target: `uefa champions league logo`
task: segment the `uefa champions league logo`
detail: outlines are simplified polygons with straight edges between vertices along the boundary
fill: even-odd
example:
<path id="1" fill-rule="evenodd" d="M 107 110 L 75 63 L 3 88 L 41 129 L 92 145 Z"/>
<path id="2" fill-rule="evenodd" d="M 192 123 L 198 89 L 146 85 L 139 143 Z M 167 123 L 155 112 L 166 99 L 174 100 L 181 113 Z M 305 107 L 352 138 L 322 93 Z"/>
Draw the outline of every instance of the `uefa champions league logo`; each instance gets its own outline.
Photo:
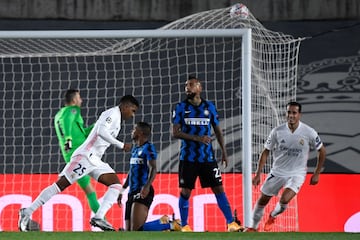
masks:
<path id="1" fill-rule="evenodd" d="M 327 59 L 304 66 L 299 67 L 299 79 L 297 91 L 297 99 L 304 104 L 304 113 L 303 117 L 304 121 L 308 121 L 319 133 L 326 145 L 327 158 L 327 162 L 331 162 L 332 169 L 326 166 L 326 171 L 333 172 L 360 172 L 360 163 L 358 160 L 360 149 L 360 128 L 356 127 L 360 120 L 360 51 L 358 56 L 345 57 L 332 59 Z M 348 218 L 344 225 L 344 232 L 360 232 L 360 207 L 359 211 Z M 310 171 L 314 169 L 316 162 L 314 157 L 312 162 L 310 161 L 313 166 Z"/>
<path id="2" fill-rule="evenodd" d="M 326 171 L 333 172 L 360 172 L 360 163 L 356 156 L 360 150 L 360 128 L 354 128 L 354 124 L 360 122 L 360 100 L 359 96 L 360 90 L 360 56 L 352 56 L 332 59 L 327 59 L 304 66 L 299 66 L 299 79 L 297 89 L 297 100 L 303 104 L 303 121 L 308 123 L 318 131 L 322 141 L 327 145 L 327 161 L 331 160 L 333 169 L 327 167 Z M 315 165 L 315 156 L 312 161 Z"/>

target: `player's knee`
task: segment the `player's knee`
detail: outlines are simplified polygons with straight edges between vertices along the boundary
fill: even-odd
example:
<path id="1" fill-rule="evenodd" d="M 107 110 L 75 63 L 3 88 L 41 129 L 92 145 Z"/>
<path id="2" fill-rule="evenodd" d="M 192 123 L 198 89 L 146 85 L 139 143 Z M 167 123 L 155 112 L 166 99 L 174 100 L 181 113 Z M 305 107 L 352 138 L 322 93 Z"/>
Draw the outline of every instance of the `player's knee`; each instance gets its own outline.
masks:
<path id="1" fill-rule="evenodd" d="M 81 178 L 77 181 L 78 185 L 85 191 L 86 189 L 90 184 L 90 177 L 87 175 Z"/>
<path id="2" fill-rule="evenodd" d="M 220 194 L 224 193 L 224 189 L 222 185 L 218 186 L 216 186 L 211 188 L 214 194 Z"/>
<path id="3" fill-rule="evenodd" d="M 272 197 L 270 196 L 269 196 L 262 194 L 258 201 L 258 204 L 264 206 L 266 206 L 269 202 Z"/>
<path id="4" fill-rule="evenodd" d="M 117 183 L 109 185 L 109 188 L 112 189 L 116 190 L 120 192 L 121 188 L 122 190 L 122 185 Z"/>
<path id="5" fill-rule="evenodd" d="M 191 194 L 186 192 L 181 191 L 180 194 L 180 195 L 183 199 L 188 200 L 189 199 Z"/>
<path id="6" fill-rule="evenodd" d="M 59 190 L 60 191 L 66 190 L 65 189 L 69 186 L 72 184 L 65 178 L 67 177 L 61 176 L 55 184 L 56 186 Z"/>
<path id="7" fill-rule="evenodd" d="M 120 182 L 116 174 L 114 173 L 106 173 L 108 174 L 104 174 L 100 175 L 98 179 L 96 180 L 99 182 L 107 186 L 109 186 L 113 184 L 120 184 Z"/>

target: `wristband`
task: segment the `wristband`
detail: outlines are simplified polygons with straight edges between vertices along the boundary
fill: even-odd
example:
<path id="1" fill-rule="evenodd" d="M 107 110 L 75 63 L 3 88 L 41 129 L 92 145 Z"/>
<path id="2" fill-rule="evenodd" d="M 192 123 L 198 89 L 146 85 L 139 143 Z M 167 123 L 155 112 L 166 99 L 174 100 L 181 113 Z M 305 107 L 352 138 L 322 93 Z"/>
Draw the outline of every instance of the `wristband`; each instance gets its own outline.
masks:
<path id="1" fill-rule="evenodd" d="M 120 141 L 118 141 L 118 146 L 120 149 L 124 149 L 124 143 L 123 143 Z"/>

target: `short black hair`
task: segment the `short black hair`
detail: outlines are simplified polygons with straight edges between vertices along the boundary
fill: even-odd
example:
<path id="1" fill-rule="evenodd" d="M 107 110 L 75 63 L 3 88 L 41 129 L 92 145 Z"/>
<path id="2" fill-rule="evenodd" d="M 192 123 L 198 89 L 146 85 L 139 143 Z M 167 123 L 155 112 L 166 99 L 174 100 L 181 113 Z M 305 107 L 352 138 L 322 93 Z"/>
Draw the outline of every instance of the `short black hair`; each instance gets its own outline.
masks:
<path id="1" fill-rule="evenodd" d="M 196 82 L 198 82 L 201 86 L 201 82 L 200 79 L 199 79 L 194 75 L 189 75 L 188 78 L 188 80 L 196 80 Z"/>
<path id="2" fill-rule="evenodd" d="M 189 75 L 188 77 L 188 81 L 189 80 L 195 79 L 198 80 L 196 76 L 194 75 Z"/>
<path id="3" fill-rule="evenodd" d="M 73 100 L 76 95 L 76 93 L 79 93 L 79 90 L 77 89 L 69 89 L 65 92 L 64 97 L 65 104 L 70 104 Z"/>
<path id="4" fill-rule="evenodd" d="M 129 103 L 135 105 L 137 107 L 141 106 L 139 104 L 139 103 L 135 97 L 131 95 L 126 95 L 122 97 L 120 101 L 120 105 L 124 104 L 128 104 Z"/>
<path id="5" fill-rule="evenodd" d="M 146 122 L 139 122 L 138 121 L 137 126 L 143 133 L 146 137 L 149 137 L 151 134 L 151 125 Z"/>
<path id="6" fill-rule="evenodd" d="M 302 108 L 301 104 L 295 101 L 292 101 L 288 103 L 287 106 L 287 107 L 290 106 L 297 106 L 298 108 L 299 113 L 301 113 L 302 109 Z"/>

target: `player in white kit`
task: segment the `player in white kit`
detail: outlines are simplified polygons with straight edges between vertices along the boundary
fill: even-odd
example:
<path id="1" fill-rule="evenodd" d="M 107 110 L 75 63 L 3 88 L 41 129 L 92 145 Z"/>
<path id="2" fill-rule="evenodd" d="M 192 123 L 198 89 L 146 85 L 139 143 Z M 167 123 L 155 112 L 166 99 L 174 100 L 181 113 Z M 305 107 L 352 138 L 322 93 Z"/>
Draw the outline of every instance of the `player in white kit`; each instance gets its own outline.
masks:
<path id="1" fill-rule="evenodd" d="M 287 113 L 286 111 L 287 122 L 273 129 L 264 145 L 264 148 L 259 158 L 257 170 L 252 182 L 254 186 L 259 185 L 261 173 L 271 151 L 274 163 L 261 189 L 261 195 L 256 204 L 253 211 L 252 223 L 251 227 L 249 227 L 244 231 L 251 232 L 258 231 L 258 225 L 264 213 L 264 209 L 272 197 L 277 195 L 282 188 L 284 189 L 280 198 L 264 226 L 264 231 L 270 231 L 274 224 L 277 216 L 286 210 L 288 204 L 296 195 L 299 191 L 305 179 L 307 171 L 307 163 L 310 150 L 315 149 L 318 151 L 317 158 L 317 165 L 310 181 L 311 186 L 319 183 L 319 176 L 325 161 L 326 153 L 325 148 L 320 138 L 315 130 L 304 123 L 300 121 L 301 115 L 301 104 L 294 102 L 287 103 Z"/>
<path id="2" fill-rule="evenodd" d="M 102 113 L 84 143 L 77 148 L 72 155 L 70 162 L 67 164 L 59 175 L 59 179 L 56 182 L 44 189 L 31 205 L 27 208 L 20 209 L 18 226 L 20 231 L 27 231 L 30 217 L 34 211 L 47 202 L 50 198 L 66 189 L 80 178 L 87 174 L 108 187 L 98 210 L 90 222 L 91 225 L 98 227 L 105 231 L 113 231 L 115 230 L 110 223 L 107 222 L 104 217 L 106 213 L 117 199 L 122 190 L 122 186 L 114 170 L 106 163 L 101 160 L 101 159 L 106 150 L 111 144 L 124 151 L 130 151 L 132 145 L 120 141 L 116 139 L 121 129 L 121 122 L 133 118 L 139 106 L 138 102 L 132 95 L 126 95 L 120 99 L 120 104 L 107 110 Z"/>

